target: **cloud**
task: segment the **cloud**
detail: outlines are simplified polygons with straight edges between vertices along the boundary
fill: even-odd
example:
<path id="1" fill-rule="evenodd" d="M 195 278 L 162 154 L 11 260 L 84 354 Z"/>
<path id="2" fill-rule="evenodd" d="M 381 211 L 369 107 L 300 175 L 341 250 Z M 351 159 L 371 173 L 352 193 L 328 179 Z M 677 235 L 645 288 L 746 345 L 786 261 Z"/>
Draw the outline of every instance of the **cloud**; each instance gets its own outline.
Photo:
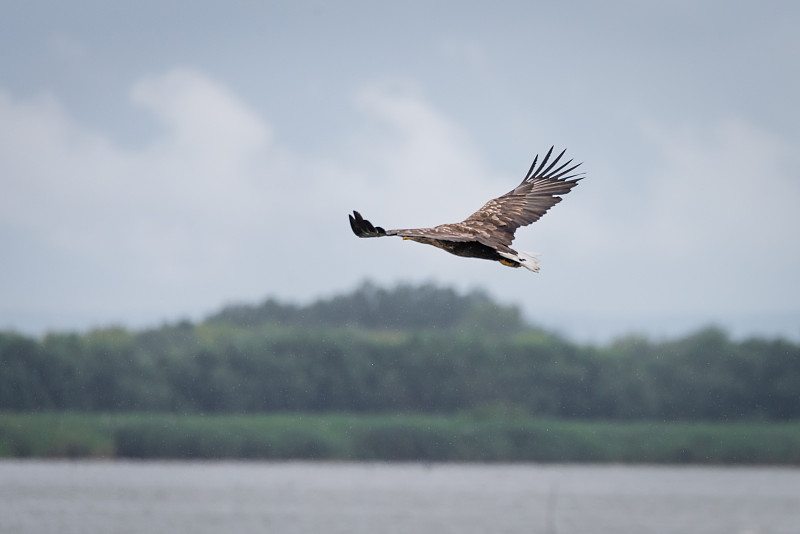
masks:
<path id="1" fill-rule="evenodd" d="M 267 147 L 274 137 L 270 127 L 242 103 L 222 85 L 198 72 L 178 68 L 164 75 L 147 78 L 136 83 L 131 92 L 132 101 L 153 113 L 165 127 L 166 133 L 152 148 L 177 157 L 188 155 L 201 168 L 210 168 L 209 175 L 223 169 L 228 171 L 246 162 L 252 154 Z"/>
<path id="2" fill-rule="evenodd" d="M 652 207 L 651 233 L 664 248 L 649 253 L 668 262 L 670 258 L 680 258 L 675 264 L 688 269 L 680 278 L 698 277 L 705 282 L 697 292 L 701 301 L 696 305 L 706 308 L 722 305 L 730 309 L 751 310 L 778 304 L 786 309 L 796 306 L 800 293 L 796 287 L 782 288 L 775 280 L 788 278 L 800 268 L 800 251 L 790 244 L 800 239 L 800 213 L 795 207 L 800 195 L 800 185 L 794 177 L 799 169 L 792 162 L 792 150 L 778 138 L 739 119 L 728 119 L 708 127 L 691 126 L 669 131 L 656 127 L 649 129 L 649 135 L 661 150 L 664 164 L 650 179 Z"/>
<path id="3" fill-rule="evenodd" d="M 662 242 L 677 253 L 702 254 L 720 248 L 729 250 L 744 246 L 757 254 L 786 253 L 778 245 L 790 236 L 787 230 L 800 227 L 800 213 L 792 207 L 793 199 L 800 198 L 800 183 L 790 178 L 788 164 L 791 151 L 781 140 L 740 120 L 729 119 L 705 128 L 696 125 L 670 130 L 656 126 L 648 127 L 648 135 L 661 151 L 663 167 L 655 172 L 649 182 L 651 186 L 649 193 L 655 204 L 654 225 Z"/>
<path id="4" fill-rule="evenodd" d="M 776 280 L 789 280 L 800 266 L 800 251 L 789 244 L 797 241 L 800 215 L 795 206 L 800 194 L 790 148 L 776 137 L 738 118 L 714 123 L 677 126 L 652 120 L 643 124 L 643 134 L 657 157 L 634 176 L 621 176 L 619 169 L 606 163 L 595 165 L 583 187 L 589 196 L 579 194 L 570 199 L 569 216 L 560 222 L 563 233 L 580 236 L 571 250 L 562 250 L 558 243 L 550 244 L 560 258 L 569 258 L 570 263 L 589 267 L 589 279 L 595 287 L 584 288 L 593 296 L 597 310 L 649 313 L 750 313 L 771 309 L 794 310 L 800 294 L 795 286 L 785 287 Z"/>
<path id="5" fill-rule="evenodd" d="M 157 118 L 159 131 L 145 146 L 133 149 L 117 146 L 101 133 L 85 129 L 50 96 L 20 101 L 0 92 L 0 173 L 3 177 L 0 221 L 6 246 L 18 252 L 17 272 L 4 272 L 4 305 L 12 323 L 15 305 L 69 311 L 71 302 L 80 302 L 97 316 L 124 317 L 157 313 L 162 316 L 212 308 L 231 299 L 254 300 L 268 294 L 305 299 L 356 282 L 366 276 L 410 278 L 421 250 L 386 267 L 357 265 L 345 253 L 363 245 L 348 232 L 345 215 L 353 207 L 371 211 L 388 222 L 417 225 L 436 224 L 442 216 L 464 217 L 490 196 L 482 161 L 463 130 L 436 111 L 408 82 L 381 82 L 365 85 L 352 99 L 362 125 L 344 136 L 339 157 L 330 160 L 281 147 L 271 126 L 225 87 L 197 70 L 178 69 L 138 81 L 131 90 L 131 102 Z M 24 257 L 41 257 L 50 268 L 25 273 Z M 455 190 L 475 203 L 445 203 Z M 27 291 L 12 286 L 15 275 L 28 277 Z M 365 259 L 387 243 L 361 250 Z M 431 267 L 443 260 L 432 255 Z"/>
<path id="6" fill-rule="evenodd" d="M 348 230 L 345 214 L 354 208 L 384 227 L 416 227 L 461 220 L 489 199 L 511 190 L 527 168 L 512 176 L 493 172 L 469 131 L 440 111 L 413 81 L 399 77 L 363 84 L 352 96 L 353 127 L 334 140 L 324 155 L 282 145 L 279 131 L 222 84 L 198 71 L 178 69 L 139 80 L 130 91 L 131 103 L 157 119 L 158 130 L 143 147 L 122 147 L 70 116 L 51 95 L 19 100 L 0 90 L 0 244 L 12 259 L 0 265 L 0 323 L 23 326 L 19 317 L 52 316 L 42 327 L 85 327 L 112 319 L 135 324 L 204 313 L 230 300 L 255 301 L 269 295 L 303 300 L 348 289 L 366 277 L 385 284 L 403 280 L 434 280 L 464 289 L 482 285 L 500 298 L 522 304 L 535 319 L 588 317 L 797 309 L 798 286 L 786 286 L 800 267 L 796 243 L 800 219 L 795 206 L 800 195 L 789 147 L 769 133 L 739 119 L 677 127 L 654 119 L 642 125 L 644 143 L 656 154 L 633 176 L 616 154 L 605 154 L 586 165 L 587 179 L 539 223 L 518 233 L 515 248 L 543 253 L 543 273 L 537 276 L 482 261 L 467 261 L 415 244 L 392 240 L 356 240 Z"/>
<path id="7" fill-rule="evenodd" d="M 151 306 L 149 299 L 173 298 L 170 309 L 210 303 L 197 284 L 209 283 L 243 256 L 235 237 L 262 220 L 264 206 L 279 205 L 283 200 L 273 193 L 284 160 L 272 142 L 270 127 L 220 84 L 194 71 L 178 70 L 137 82 L 132 91 L 132 102 L 153 113 L 163 127 L 161 134 L 140 151 L 114 146 L 104 135 L 84 129 L 61 108 L 55 99 L 47 96 L 27 101 L 14 101 L 8 94 L 0 93 L 0 173 L 3 177 L 0 222 L 13 229 L 11 246 L 21 249 L 39 244 L 54 269 L 75 265 L 75 270 L 66 273 L 72 283 L 42 288 L 53 293 L 40 299 L 53 305 L 62 305 L 65 299 L 86 300 L 102 286 L 109 293 L 101 306 L 108 310 Z M 277 154 L 264 166 L 264 161 L 273 151 Z M 16 293 L 5 286 L 3 292 Z"/>
<path id="8" fill-rule="evenodd" d="M 481 156 L 467 132 L 442 114 L 429 103 L 414 84 L 405 80 L 386 80 L 365 85 L 355 94 L 354 103 L 362 118 L 362 126 L 350 136 L 347 142 L 352 153 L 350 160 L 354 172 L 361 176 L 365 186 L 369 186 L 372 193 L 369 202 L 376 203 L 387 214 L 424 219 L 419 222 L 407 221 L 406 224 L 438 224 L 452 218 L 463 218 L 487 200 L 491 177 Z M 454 196 L 459 198 L 459 203 L 445 202 Z"/>

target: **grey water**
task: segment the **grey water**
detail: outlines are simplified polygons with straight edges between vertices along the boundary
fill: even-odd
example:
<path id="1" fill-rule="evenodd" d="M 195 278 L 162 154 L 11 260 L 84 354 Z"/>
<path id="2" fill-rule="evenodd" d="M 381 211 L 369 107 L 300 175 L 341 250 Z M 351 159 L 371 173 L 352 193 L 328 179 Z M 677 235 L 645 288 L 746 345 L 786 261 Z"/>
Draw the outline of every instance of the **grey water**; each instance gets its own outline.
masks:
<path id="1" fill-rule="evenodd" d="M 605 465 L 469 464 L 258 462 L 12 461 L 0 461 L 0 533 L 28 534 L 67 533 L 271 533 L 315 534 L 320 533 L 538 533 L 547 534 L 594 533 L 797 534 L 800 530 L 800 469 L 759 467 L 684 467 Z"/>

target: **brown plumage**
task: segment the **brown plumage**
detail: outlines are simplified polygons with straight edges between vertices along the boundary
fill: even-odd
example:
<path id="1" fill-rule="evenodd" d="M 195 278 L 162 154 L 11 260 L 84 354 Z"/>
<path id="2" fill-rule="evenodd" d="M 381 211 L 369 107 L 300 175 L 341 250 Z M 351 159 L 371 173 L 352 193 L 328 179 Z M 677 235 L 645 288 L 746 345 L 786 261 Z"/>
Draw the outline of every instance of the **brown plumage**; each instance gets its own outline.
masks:
<path id="1" fill-rule="evenodd" d="M 537 221 L 553 206 L 562 200 L 561 195 L 567 194 L 583 177 L 583 173 L 572 173 L 580 164 L 571 165 L 572 159 L 556 167 L 566 151 L 563 151 L 548 165 L 553 150 L 552 146 L 537 168 L 538 154 L 521 184 L 508 193 L 490 201 L 463 221 L 458 223 L 444 224 L 431 228 L 386 230 L 375 226 L 355 211 L 349 217 L 351 228 L 358 237 L 398 236 L 425 244 L 429 244 L 460 256 L 473 257 L 498 261 L 508 266 L 515 267 L 523 266 L 533 271 L 539 271 L 536 258 L 524 252 L 518 252 L 510 247 L 517 229 Z"/>

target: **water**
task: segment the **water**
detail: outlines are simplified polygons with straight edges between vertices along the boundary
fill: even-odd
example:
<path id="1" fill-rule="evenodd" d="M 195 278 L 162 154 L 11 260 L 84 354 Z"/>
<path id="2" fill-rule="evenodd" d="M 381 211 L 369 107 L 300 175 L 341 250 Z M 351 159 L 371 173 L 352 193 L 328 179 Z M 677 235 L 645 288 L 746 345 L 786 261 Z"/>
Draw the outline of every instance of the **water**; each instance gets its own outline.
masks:
<path id="1" fill-rule="evenodd" d="M 95 533 L 248 533 L 255 532 L 301 534 L 445 533 L 640 534 L 648 533 L 793 534 L 800 532 L 800 470 L 781 468 L 745 468 L 563 465 L 403 464 L 208 462 L 1 461 L 0 466 L 0 534 Z"/>

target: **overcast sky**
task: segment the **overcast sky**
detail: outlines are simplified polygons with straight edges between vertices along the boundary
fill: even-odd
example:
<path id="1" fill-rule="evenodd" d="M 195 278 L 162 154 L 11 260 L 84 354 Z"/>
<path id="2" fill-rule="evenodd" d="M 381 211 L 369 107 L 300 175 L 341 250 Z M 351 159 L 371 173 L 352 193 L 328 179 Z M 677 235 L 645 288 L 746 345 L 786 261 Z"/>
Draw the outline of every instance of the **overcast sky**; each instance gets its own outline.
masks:
<path id="1" fill-rule="evenodd" d="M 738 335 L 781 335 L 800 340 L 800 4 L 791 1 L 423 2 L 159 2 L 3 2 L 0 16 L 0 326 L 29 333 L 117 324 L 138 327 L 203 316 L 230 302 L 257 303 L 270 296 L 298 303 L 351 290 L 366 278 L 382 285 L 433 281 L 462 290 L 482 288 L 502 302 L 520 304 L 530 320 L 581 340 L 604 341 L 632 331 L 667 337 L 714 323 Z M 514 248 L 541 254 L 541 273 L 456 256 L 400 239 L 357 240 L 346 221 L 353 208 L 384 228 L 419 227 L 461 220 L 488 200 L 517 186 L 534 156 L 553 145 L 582 162 L 588 177 L 538 223 L 518 231 Z"/>

